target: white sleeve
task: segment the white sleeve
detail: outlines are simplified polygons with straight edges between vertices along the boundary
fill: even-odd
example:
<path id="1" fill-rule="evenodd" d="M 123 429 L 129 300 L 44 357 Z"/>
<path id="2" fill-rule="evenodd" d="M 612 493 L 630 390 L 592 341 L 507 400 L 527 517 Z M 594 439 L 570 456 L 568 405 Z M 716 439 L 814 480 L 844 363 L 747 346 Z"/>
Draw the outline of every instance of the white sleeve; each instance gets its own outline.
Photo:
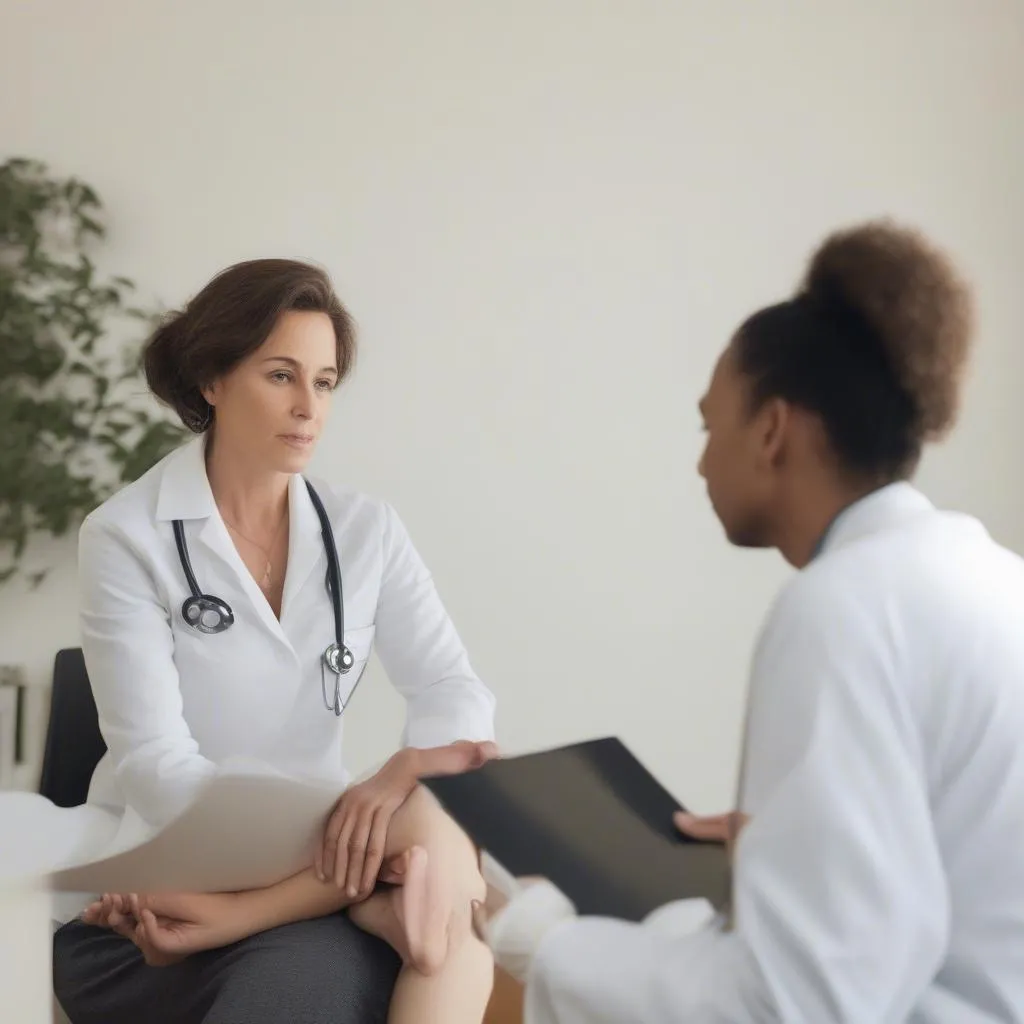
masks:
<path id="1" fill-rule="evenodd" d="M 552 928 L 535 955 L 527 988 L 527 1024 L 695 1024 L 766 1024 L 781 1021 L 812 1021 L 819 1024 L 906 1019 L 941 964 L 948 910 L 910 723 L 902 710 L 884 638 L 872 633 L 884 616 L 867 616 L 844 595 L 801 582 L 777 606 L 756 653 L 751 688 L 743 808 L 751 816 L 737 843 L 734 885 L 735 929 L 707 928 L 693 935 L 667 936 L 648 926 L 586 918 Z"/>
<path id="2" fill-rule="evenodd" d="M 467 653 L 437 591 L 434 581 L 394 509 L 384 504 L 383 573 L 376 619 L 376 643 L 383 667 L 395 688 L 407 699 L 407 713 L 404 744 L 421 748 L 445 745 L 460 740 L 493 740 L 495 698 L 474 673 Z"/>
<path id="3" fill-rule="evenodd" d="M 201 755 L 184 718 L 178 673 L 173 658 L 173 639 L 168 610 L 160 600 L 152 577 L 126 538 L 115 528 L 87 519 L 79 533 L 79 585 L 81 638 L 85 661 L 98 711 L 99 725 L 110 754 L 114 775 L 130 809 L 152 827 L 160 827 L 181 813 L 217 767 Z"/>

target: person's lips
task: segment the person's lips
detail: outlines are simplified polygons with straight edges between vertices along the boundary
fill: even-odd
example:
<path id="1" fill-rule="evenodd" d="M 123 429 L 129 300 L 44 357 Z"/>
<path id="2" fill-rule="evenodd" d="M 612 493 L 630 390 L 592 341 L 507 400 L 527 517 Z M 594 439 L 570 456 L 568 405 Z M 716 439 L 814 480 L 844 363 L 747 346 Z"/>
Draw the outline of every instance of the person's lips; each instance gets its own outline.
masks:
<path id="1" fill-rule="evenodd" d="M 312 445 L 315 439 L 313 435 L 307 434 L 292 433 L 279 435 L 281 440 L 293 447 L 301 449 L 305 449 Z"/>

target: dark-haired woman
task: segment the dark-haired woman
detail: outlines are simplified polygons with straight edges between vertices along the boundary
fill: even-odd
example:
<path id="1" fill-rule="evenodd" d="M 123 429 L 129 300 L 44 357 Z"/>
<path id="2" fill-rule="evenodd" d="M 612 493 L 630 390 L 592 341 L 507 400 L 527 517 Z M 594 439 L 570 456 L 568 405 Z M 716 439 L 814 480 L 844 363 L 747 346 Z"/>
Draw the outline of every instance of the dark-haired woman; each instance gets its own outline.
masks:
<path id="1" fill-rule="evenodd" d="M 972 328 L 971 297 L 946 258 L 918 234 L 882 221 L 835 234 L 817 250 L 798 295 L 746 319 L 722 355 L 700 407 L 708 438 L 700 466 L 714 510 L 734 545 L 777 549 L 797 570 L 768 615 L 753 660 L 738 812 L 717 822 L 745 821 L 735 839 L 733 904 L 719 916 L 689 901 L 668 905 L 643 924 L 581 918 L 550 883 L 535 884 L 479 921 L 500 962 L 527 980 L 527 1019 L 533 1024 L 785 1022 L 789 1024 L 1008 1024 L 1024 1018 L 1024 561 L 995 543 L 975 518 L 939 511 L 909 482 L 925 443 L 943 435 L 954 422 Z M 680 821 L 688 830 L 706 833 L 709 822 Z"/>
<path id="2" fill-rule="evenodd" d="M 335 1024 L 482 1020 L 494 974 L 490 952 L 469 930 L 470 903 L 482 890 L 475 850 L 416 782 L 425 773 L 463 770 L 494 754 L 493 696 L 478 679 L 428 572 L 391 506 L 304 475 L 339 385 L 352 367 L 355 344 L 350 319 L 320 269 L 293 261 L 263 260 L 237 265 L 220 274 L 154 334 L 144 354 L 149 386 L 198 436 L 90 514 L 80 533 L 81 639 L 108 752 L 95 771 L 88 800 L 121 814 L 121 840 L 144 837 L 180 813 L 225 759 L 255 759 L 281 772 L 335 781 L 341 796 L 310 869 L 265 890 L 228 894 L 108 894 L 58 931 L 54 943 L 54 990 L 74 1024 L 275 1022 Z M 343 714 L 374 647 L 408 706 L 404 745 L 375 775 L 354 784 L 344 766 Z M 343 612 L 343 643 L 334 651 L 337 607 Z M 398 884 L 375 892 L 378 879 Z M 340 578 L 330 568 L 336 551 Z"/>

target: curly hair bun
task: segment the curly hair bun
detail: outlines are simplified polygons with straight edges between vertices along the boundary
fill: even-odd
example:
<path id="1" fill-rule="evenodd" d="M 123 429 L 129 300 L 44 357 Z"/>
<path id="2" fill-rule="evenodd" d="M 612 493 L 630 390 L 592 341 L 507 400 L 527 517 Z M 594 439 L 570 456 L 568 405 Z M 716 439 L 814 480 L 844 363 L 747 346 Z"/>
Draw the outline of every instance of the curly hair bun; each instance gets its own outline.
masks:
<path id="1" fill-rule="evenodd" d="M 914 407 L 921 440 L 935 440 L 952 428 L 958 411 L 960 377 L 966 362 L 974 331 L 973 296 L 947 256 L 916 231 L 884 219 L 830 234 L 813 254 L 801 286 L 802 293 L 813 302 L 835 307 L 837 303 L 861 320 L 881 346 L 891 373 Z"/>

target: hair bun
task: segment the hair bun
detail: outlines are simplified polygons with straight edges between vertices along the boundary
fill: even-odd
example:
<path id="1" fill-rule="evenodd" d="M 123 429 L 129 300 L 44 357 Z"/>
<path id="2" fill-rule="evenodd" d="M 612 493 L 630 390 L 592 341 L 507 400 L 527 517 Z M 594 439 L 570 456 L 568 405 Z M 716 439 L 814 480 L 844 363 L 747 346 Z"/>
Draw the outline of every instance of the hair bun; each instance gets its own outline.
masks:
<path id="1" fill-rule="evenodd" d="M 820 245 L 811 260 L 800 289 L 810 300 L 829 305 L 839 304 L 861 318 L 877 339 L 895 379 L 914 404 L 922 437 L 933 439 L 945 433 L 953 425 L 958 410 L 959 378 L 967 357 L 973 333 L 973 302 L 969 288 L 960 278 L 949 258 L 915 230 L 882 220 L 833 233 Z"/>
<path id="2" fill-rule="evenodd" d="M 209 424 L 209 407 L 194 379 L 188 364 L 190 323 L 187 309 L 182 311 L 174 311 L 165 315 L 151 336 L 143 351 L 143 367 L 148 386 L 155 396 L 175 410 L 186 427 L 196 433 L 201 433 Z"/>

